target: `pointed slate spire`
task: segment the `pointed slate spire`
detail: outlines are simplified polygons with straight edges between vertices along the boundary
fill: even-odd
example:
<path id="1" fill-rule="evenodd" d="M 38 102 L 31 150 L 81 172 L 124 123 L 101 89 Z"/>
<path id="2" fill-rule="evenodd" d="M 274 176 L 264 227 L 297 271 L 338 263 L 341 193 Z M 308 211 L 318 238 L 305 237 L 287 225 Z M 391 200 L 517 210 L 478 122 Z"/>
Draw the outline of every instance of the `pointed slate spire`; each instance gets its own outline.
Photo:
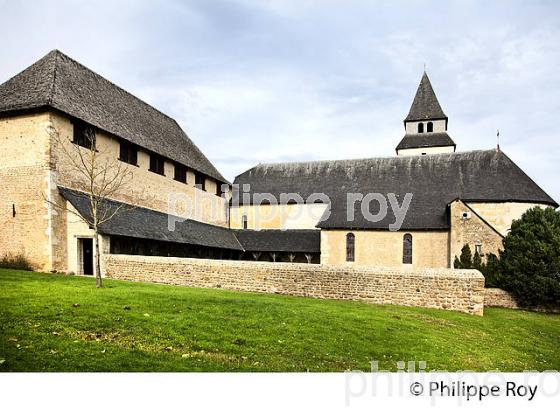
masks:
<path id="1" fill-rule="evenodd" d="M 434 120 L 437 119 L 447 119 L 447 117 L 443 111 L 438 101 L 427 74 L 424 70 L 424 72 L 408 115 L 404 121 Z"/>

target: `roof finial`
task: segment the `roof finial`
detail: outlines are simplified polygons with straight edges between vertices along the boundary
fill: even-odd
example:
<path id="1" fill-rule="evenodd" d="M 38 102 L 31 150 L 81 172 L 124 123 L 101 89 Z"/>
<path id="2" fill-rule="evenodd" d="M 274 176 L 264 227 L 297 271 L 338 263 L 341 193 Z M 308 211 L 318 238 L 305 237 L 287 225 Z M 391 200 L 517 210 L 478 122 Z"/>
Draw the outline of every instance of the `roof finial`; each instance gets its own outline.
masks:
<path id="1" fill-rule="evenodd" d="M 500 151 L 499 138 L 500 133 L 499 132 L 499 128 L 497 131 L 497 148 L 496 148 L 498 152 Z"/>
<path id="2" fill-rule="evenodd" d="M 424 73 L 426 73 L 426 64 L 424 61 Z"/>

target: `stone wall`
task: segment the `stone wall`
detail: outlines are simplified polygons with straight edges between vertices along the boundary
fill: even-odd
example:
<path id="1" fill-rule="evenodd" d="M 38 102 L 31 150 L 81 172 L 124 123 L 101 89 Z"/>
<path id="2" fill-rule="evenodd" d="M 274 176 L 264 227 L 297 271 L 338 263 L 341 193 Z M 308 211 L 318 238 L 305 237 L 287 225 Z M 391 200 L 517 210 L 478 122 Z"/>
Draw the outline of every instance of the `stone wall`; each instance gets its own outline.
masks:
<path id="1" fill-rule="evenodd" d="M 379 268 L 276 263 L 233 261 L 122 255 L 103 255 L 106 278 L 140 281 L 208 288 L 223 288 L 244 291 L 274 293 L 328 299 L 358 300 L 370 303 L 415 306 L 453 310 L 479 315 L 483 315 L 484 279 L 481 273 L 475 270 Z"/>
<path id="2" fill-rule="evenodd" d="M 526 211 L 534 207 L 539 207 L 545 209 L 551 206 L 546 205 L 530 203 L 500 202 L 498 203 L 467 203 L 470 208 L 483 218 L 499 232 L 504 236 L 506 236 L 510 229 L 513 221 L 520 218 Z"/>
<path id="3" fill-rule="evenodd" d="M 127 184 L 114 195 L 113 199 L 162 212 L 174 214 L 207 223 L 227 227 L 228 223 L 228 203 L 226 199 L 216 195 L 216 182 L 210 178 L 206 178 L 206 190 L 195 188 L 195 176 L 192 170 L 187 171 L 187 184 L 174 180 L 174 164 L 166 159 L 164 166 L 164 176 L 149 171 L 150 156 L 148 152 L 139 147 L 137 162 L 137 166 L 122 162 L 121 164 L 130 173 L 131 179 Z M 75 148 L 71 143 L 73 136 L 73 125 L 68 117 L 54 113 L 50 113 L 52 131 L 55 135 L 53 137 L 51 163 L 57 177 L 57 184 L 83 191 L 85 180 L 78 175 L 75 168 L 70 162 L 68 156 L 75 153 Z M 96 135 L 96 146 L 99 152 L 98 159 L 101 163 L 108 157 L 113 160 L 119 157 L 120 143 L 116 138 L 98 129 Z M 66 144 L 65 148 L 60 146 L 59 142 Z"/>
<path id="4" fill-rule="evenodd" d="M 72 153 L 75 147 L 71 142 L 73 131 L 73 125 L 68 117 L 52 110 L 0 118 L 0 221 L 0 257 L 6 254 L 24 254 L 36 270 L 47 271 L 55 270 L 69 272 L 77 270 L 80 256 L 77 252 L 78 246 L 78 236 L 91 236 L 91 232 L 71 224 L 65 212 L 66 201 L 58 194 L 57 185 L 82 190 L 84 181 L 78 177 L 79 173 L 69 165 L 70 161 L 63 148 Z M 149 154 L 141 149 L 138 153 L 138 166 L 121 163 L 131 171 L 133 178 L 129 186 L 117 193 L 115 199 L 160 211 L 181 214 L 188 205 L 192 205 L 191 219 L 228 227 L 228 199 L 216 196 L 216 181 L 206 178 L 206 190 L 196 189 L 194 173 L 189 170 L 186 183 L 175 181 L 173 163 L 165 161 L 165 177 L 149 171 Z M 115 137 L 100 131 L 96 135 L 99 152 L 116 159 L 119 154 L 119 143 Z M 56 203 L 57 207 L 49 207 L 47 202 Z M 170 197 L 174 206 L 169 210 Z"/>
<path id="5" fill-rule="evenodd" d="M 321 263 L 332 265 L 386 266 L 405 269 L 422 268 L 448 268 L 448 239 L 449 235 L 447 231 L 401 231 L 393 232 L 389 231 L 361 230 L 350 231 L 346 230 L 321 230 Z M 403 236 L 409 232 L 412 236 L 412 264 L 403 264 Z M 346 262 L 346 236 L 351 231 L 355 236 L 355 262 Z"/>
<path id="6" fill-rule="evenodd" d="M 450 204 L 450 222 L 451 226 L 449 246 L 450 266 L 452 266 L 455 256 L 459 257 L 461 253 L 461 249 L 465 244 L 469 245 L 473 254 L 476 249 L 476 245 L 481 245 L 481 257 L 491 253 L 497 255 L 503 247 L 502 242 L 503 238 L 498 231 L 466 204 L 460 200 L 456 200 Z M 461 216 L 465 211 L 470 215 L 467 219 Z"/>
<path id="7" fill-rule="evenodd" d="M 488 307 L 502 307 L 514 309 L 519 308 L 515 300 L 508 292 L 498 288 L 484 288 L 484 305 Z"/>
<path id="8" fill-rule="evenodd" d="M 6 254 L 23 254 L 35 269 L 49 271 L 52 267 L 52 248 L 56 245 L 53 240 L 53 228 L 48 208 L 44 199 L 49 195 L 49 135 L 47 131 L 49 120 L 48 114 L 30 114 L 12 118 L 0 118 L 0 257 Z"/>

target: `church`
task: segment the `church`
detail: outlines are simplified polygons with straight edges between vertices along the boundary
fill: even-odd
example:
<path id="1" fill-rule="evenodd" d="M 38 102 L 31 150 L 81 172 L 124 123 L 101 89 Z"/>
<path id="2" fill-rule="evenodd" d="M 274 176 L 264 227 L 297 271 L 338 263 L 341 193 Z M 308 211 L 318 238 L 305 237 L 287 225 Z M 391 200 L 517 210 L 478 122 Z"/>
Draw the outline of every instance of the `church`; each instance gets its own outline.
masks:
<path id="1" fill-rule="evenodd" d="M 64 172 L 64 145 L 88 149 L 83 133 L 94 136 L 95 147 L 119 160 L 133 177 L 129 187 L 111 194 L 110 205 L 129 204 L 132 208 L 99 226 L 101 253 L 240 260 L 276 263 L 317 263 L 335 265 L 435 268 L 450 268 L 464 244 L 482 256 L 498 253 L 513 221 L 533 206 L 558 208 L 557 202 L 544 191 L 500 149 L 461 152 L 448 131 L 449 122 L 437 98 L 427 74 L 423 74 L 409 112 L 404 121 L 404 136 L 397 143 L 394 156 L 330 161 L 260 164 L 241 173 L 230 184 L 175 120 L 55 49 L 31 66 L 0 85 L 0 221 L 0 255 L 23 255 L 39 270 L 92 275 L 93 231 L 77 214 L 87 218 L 91 213 L 86 186 L 70 173 Z M 187 200 L 195 211 L 186 216 L 183 210 L 169 202 Z"/>

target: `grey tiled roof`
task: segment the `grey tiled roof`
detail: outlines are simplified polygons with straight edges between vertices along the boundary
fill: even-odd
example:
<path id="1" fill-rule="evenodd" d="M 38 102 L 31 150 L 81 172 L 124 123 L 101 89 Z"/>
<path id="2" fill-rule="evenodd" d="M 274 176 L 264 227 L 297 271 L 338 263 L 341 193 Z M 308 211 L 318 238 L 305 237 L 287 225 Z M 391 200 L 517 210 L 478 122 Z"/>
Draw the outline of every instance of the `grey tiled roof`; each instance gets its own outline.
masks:
<path id="1" fill-rule="evenodd" d="M 229 229 L 192 220 L 187 220 L 176 223 L 174 232 L 168 229 L 168 215 L 163 213 L 140 207 L 131 207 L 99 227 L 99 232 L 108 235 L 113 235 L 195 245 L 217 248 L 237 250 L 243 250 L 233 231 Z M 86 194 L 59 186 L 59 191 L 64 198 L 72 204 L 77 211 L 91 221 L 91 206 Z M 122 203 L 115 201 L 107 201 L 106 206 L 115 207 Z"/>
<path id="2" fill-rule="evenodd" d="M 132 206 L 99 227 L 99 233 L 107 235 L 112 235 L 202 246 L 216 248 L 244 251 L 283 252 L 297 252 L 320 253 L 320 230 L 264 230 L 260 231 L 248 230 L 234 230 L 191 220 L 177 222 L 173 232 L 168 229 L 168 215 L 163 213 L 144 208 Z M 91 222 L 91 208 L 89 200 L 85 193 L 58 186 L 60 194 L 83 216 Z M 123 203 L 116 201 L 106 201 L 106 206 L 113 209 Z"/>
<path id="3" fill-rule="evenodd" d="M 434 119 L 447 119 L 447 118 L 440 105 L 433 89 L 427 74 L 424 72 L 409 112 L 405 120 L 406 121 L 412 121 Z"/>
<path id="4" fill-rule="evenodd" d="M 330 216 L 317 226 L 324 228 L 367 229 L 386 229 L 396 220 L 391 211 L 385 220 L 375 222 L 367 221 L 360 212 L 359 203 L 355 205 L 355 221 L 347 221 L 347 193 L 380 193 L 384 195 L 394 192 L 400 205 L 407 193 L 413 193 L 413 198 L 401 229 L 448 229 L 447 204 L 458 198 L 468 201 L 504 202 L 512 201 L 548 204 L 558 207 L 557 203 L 534 182 L 502 151 L 488 150 L 434 155 L 291 163 L 257 165 L 235 178 L 235 184 L 250 184 L 250 193 L 270 193 L 279 200 L 281 193 L 297 193 L 305 199 L 312 193 L 325 193 L 331 200 Z M 370 211 L 376 213 L 376 208 Z"/>
<path id="5" fill-rule="evenodd" d="M 284 252 L 295 252 L 320 253 L 320 230 L 262 230 L 258 231 L 252 230 L 236 230 L 235 234 L 243 247 L 245 251 Z"/>
<path id="6" fill-rule="evenodd" d="M 17 111 L 50 107 L 87 122 L 103 130 L 207 175 L 221 182 L 228 182 L 224 178 L 179 126 L 176 121 L 55 49 L 34 64 L 0 86 L 0 113 L 7 113 Z"/>
<path id="7" fill-rule="evenodd" d="M 452 146 L 456 145 L 449 135 L 445 132 L 431 132 L 427 133 L 413 134 L 408 134 L 404 136 L 395 149 L 398 150 L 412 148 L 433 147 Z"/>

